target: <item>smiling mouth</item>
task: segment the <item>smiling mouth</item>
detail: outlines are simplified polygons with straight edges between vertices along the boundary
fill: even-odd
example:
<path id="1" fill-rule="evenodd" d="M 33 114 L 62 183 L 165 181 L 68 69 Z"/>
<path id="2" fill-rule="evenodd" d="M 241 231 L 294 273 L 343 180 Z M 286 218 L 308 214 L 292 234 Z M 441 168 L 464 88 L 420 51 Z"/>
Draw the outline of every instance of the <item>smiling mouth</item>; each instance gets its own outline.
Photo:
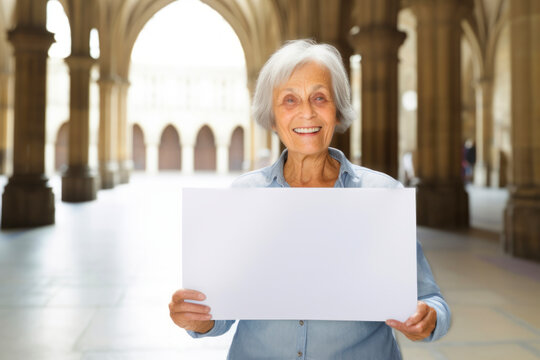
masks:
<path id="1" fill-rule="evenodd" d="M 292 130 L 296 133 L 301 134 L 312 134 L 316 133 L 320 131 L 322 127 L 310 127 L 308 128 L 295 128 Z"/>

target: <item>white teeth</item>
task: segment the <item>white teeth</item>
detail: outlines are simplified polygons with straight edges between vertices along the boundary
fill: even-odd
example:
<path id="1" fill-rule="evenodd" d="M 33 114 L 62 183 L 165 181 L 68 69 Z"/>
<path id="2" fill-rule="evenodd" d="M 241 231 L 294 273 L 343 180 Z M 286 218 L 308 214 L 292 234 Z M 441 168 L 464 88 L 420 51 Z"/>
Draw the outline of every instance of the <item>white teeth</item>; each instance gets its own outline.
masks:
<path id="1" fill-rule="evenodd" d="M 299 133 L 306 134 L 319 132 L 321 128 L 322 127 L 312 127 L 310 128 L 297 128 L 293 129 L 294 132 Z"/>

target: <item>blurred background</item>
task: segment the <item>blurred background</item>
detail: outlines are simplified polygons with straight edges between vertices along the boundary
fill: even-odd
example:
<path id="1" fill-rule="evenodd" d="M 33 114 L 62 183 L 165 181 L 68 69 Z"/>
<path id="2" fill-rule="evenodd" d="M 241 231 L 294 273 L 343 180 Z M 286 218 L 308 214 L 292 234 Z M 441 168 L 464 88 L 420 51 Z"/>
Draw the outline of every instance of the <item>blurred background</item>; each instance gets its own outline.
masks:
<path id="1" fill-rule="evenodd" d="M 540 1 L 531 0 L 0 0 L 0 183 L 2 187 L 0 253 L 0 359 L 224 359 L 233 333 L 214 339 L 192 340 L 169 320 L 167 305 L 174 290 L 181 286 L 181 187 L 227 187 L 238 174 L 273 163 L 284 148 L 275 134 L 256 125 L 250 114 L 250 102 L 258 72 L 270 54 L 289 39 L 310 38 L 333 45 L 340 51 L 349 74 L 358 117 L 346 134 L 336 134 L 331 145 L 342 150 L 351 161 L 389 174 L 417 190 L 418 235 L 440 285 L 453 310 L 454 323 L 448 336 L 434 344 L 414 343 L 399 337 L 405 359 L 540 359 L 540 106 Z"/>

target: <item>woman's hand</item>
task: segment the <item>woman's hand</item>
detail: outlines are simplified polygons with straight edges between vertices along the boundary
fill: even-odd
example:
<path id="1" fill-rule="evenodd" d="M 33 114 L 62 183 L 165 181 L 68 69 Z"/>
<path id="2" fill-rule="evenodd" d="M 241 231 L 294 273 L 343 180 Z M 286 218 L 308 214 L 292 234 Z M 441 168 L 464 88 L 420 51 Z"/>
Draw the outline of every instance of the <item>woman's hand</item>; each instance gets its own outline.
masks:
<path id="1" fill-rule="evenodd" d="M 171 303 L 169 304 L 170 314 L 171 318 L 176 325 L 187 330 L 190 330 L 201 333 L 205 333 L 212 329 L 215 321 L 211 320 L 210 309 L 208 306 L 184 301 L 186 300 L 190 300 L 203 301 L 206 297 L 204 294 L 196 290 L 180 289 L 173 294 Z"/>
<path id="2" fill-rule="evenodd" d="M 385 324 L 403 333 L 408 338 L 414 341 L 421 340 L 429 336 L 435 328 L 437 319 L 437 314 L 435 310 L 422 301 L 418 301 L 416 312 L 403 323 L 396 320 L 387 320 Z"/>

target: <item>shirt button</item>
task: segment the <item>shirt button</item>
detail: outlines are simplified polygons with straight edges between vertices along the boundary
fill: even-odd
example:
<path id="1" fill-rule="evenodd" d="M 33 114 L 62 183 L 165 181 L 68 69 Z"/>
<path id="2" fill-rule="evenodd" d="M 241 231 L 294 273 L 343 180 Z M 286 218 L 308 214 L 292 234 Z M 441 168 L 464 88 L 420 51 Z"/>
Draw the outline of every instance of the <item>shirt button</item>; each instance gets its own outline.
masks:
<path id="1" fill-rule="evenodd" d="M 298 353 L 298 357 L 302 357 L 303 355 L 303 354 L 300 350 Z"/>
<path id="2" fill-rule="evenodd" d="M 302 327 L 304 325 L 304 321 L 302 320 L 300 320 L 299 323 Z"/>

